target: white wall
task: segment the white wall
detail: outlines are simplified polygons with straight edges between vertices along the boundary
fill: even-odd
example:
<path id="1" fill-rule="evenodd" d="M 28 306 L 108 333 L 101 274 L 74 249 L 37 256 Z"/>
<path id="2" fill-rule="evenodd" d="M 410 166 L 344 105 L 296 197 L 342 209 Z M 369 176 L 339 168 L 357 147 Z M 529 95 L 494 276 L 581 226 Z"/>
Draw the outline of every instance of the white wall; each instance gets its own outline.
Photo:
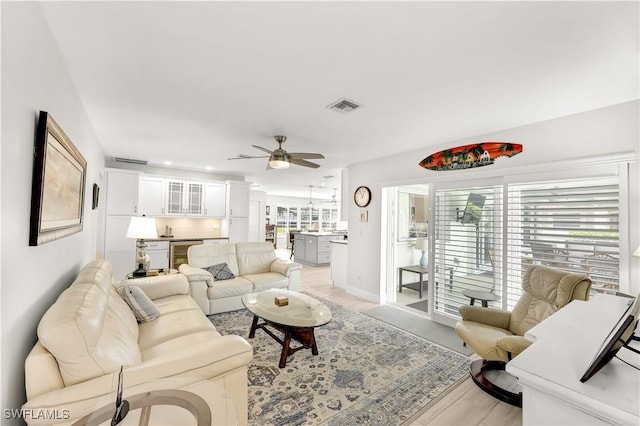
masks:
<path id="1" fill-rule="evenodd" d="M 1 301 L 2 315 L 2 409 L 19 408 L 25 399 L 23 362 L 35 341 L 38 321 L 62 290 L 70 284 L 81 267 L 96 257 L 98 228 L 103 220 L 102 209 L 91 210 L 91 189 L 94 182 L 104 188 L 104 155 L 44 18 L 39 6 L 32 2 L 2 3 L 1 37 L 2 71 L 2 157 L 1 161 L 2 235 Z M 83 232 L 35 247 L 28 246 L 31 187 L 33 163 L 33 148 L 37 118 L 40 110 L 48 111 L 63 129 L 87 161 Z M 1 424 L 12 423 L 2 417 Z M 104 192 L 100 203 L 104 208 Z"/>
<path id="2" fill-rule="evenodd" d="M 639 208 L 640 178 L 637 154 L 640 149 L 639 130 L 639 101 L 633 101 L 579 114 L 455 141 L 446 141 L 439 147 L 404 153 L 382 159 L 357 164 L 349 167 L 349 195 L 360 185 L 370 186 L 373 194 L 371 203 L 368 207 L 368 222 L 360 222 L 360 209 L 352 204 L 349 210 L 348 292 L 379 302 L 381 295 L 381 276 L 385 276 L 381 269 L 381 196 L 383 187 L 406 184 L 427 183 L 443 178 L 472 180 L 479 177 L 500 176 L 518 171 L 523 173 L 529 168 L 546 163 L 601 156 L 632 151 L 636 153 L 636 161 L 630 165 L 630 234 L 628 250 L 632 253 L 640 243 L 640 221 Z M 438 172 L 426 170 L 418 166 L 419 162 L 428 155 L 439 150 L 481 141 L 509 141 L 523 144 L 523 150 L 521 154 L 480 169 Z M 621 265 L 621 269 L 630 266 L 631 274 L 631 291 L 637 293 L 640 288 L 640 259 L 632 257 L 630 265 Z"/>

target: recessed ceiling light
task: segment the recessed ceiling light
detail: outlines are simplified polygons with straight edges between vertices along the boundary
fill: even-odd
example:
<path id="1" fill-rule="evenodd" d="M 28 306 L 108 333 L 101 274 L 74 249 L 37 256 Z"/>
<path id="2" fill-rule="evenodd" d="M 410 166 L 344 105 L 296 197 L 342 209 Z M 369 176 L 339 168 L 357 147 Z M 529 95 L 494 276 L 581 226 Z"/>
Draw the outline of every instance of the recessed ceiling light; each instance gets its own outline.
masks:
<path id="1" fill-rule="evenodd" d="M 204 168 L 207 170 L 210 171 L 214 168 L 212 166 L 208 165 Z"/>
<path id="2" fill-rule="evenodd" d="M 171 161 L 164 161 L 164 165 L 170 166 L 172 163 Z"/>

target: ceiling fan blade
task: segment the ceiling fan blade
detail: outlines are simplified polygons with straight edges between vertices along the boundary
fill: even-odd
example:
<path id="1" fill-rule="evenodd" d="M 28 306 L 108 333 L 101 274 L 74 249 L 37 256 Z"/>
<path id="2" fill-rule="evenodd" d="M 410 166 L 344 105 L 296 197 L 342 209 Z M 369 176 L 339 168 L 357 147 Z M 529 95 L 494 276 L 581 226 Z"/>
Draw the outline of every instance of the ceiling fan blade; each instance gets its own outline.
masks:
<path id="1" fill-rule="evenodd" d="M 288 156 L 293 159 L 323 159 L 325 158 L 322 154 L 316 153 L 288 153 Z"/>
<path id="2" fill-rule="evenodd" d="M 255 148 L 267 153 L 271 155 L 272 153 L 273 152 L 267 149 L 256 145 L 251 145 Z"/>
<path id="3" fill-rule="evenodd" d="M 247 159 L 255 159 L 264 158 L 268 158 L 271 156 L 252 156 L 240 154 L 240 156 L 227 158 L 227 160 Z"/>
<path id="4" fill-rule="evenodd" d="M 289 160 L 291 164 L 295 164 L 301 166 L 313 168 L 319 168 L 320 166 L 318 164 L 301 159 L 295 158 L 290 158 Z"/>

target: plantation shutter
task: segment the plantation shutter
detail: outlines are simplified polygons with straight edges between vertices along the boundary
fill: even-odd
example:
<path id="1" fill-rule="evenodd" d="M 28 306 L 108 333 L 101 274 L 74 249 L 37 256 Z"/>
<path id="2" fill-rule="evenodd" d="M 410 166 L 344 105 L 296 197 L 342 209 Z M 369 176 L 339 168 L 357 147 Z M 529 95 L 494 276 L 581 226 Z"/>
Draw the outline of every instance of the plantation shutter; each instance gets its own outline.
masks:
<path id="1" fill-rule="evenodd" d="M 477 290 L 501 294 L 500 286 L 501 278 L 499 274 L 494 274 L 495 262 L 495 248 L 501 239 L 502 230 L 500 225 L 502 213 L 500 206 L 502 197 L 502 186 L 488 186 L 463 188 L 452 190 L 436 190 L 434 264 L 434 312 L 458 317 L 458 306 L 469 303 L 470 299 L 462 293 L 466 290 Z M 499 307 L 494 301 L 490 306 Z"/>
<path id="2" fill-rule="evenodd" d="M 592 288 L 601 291 L 617 291 L 619 287 L 619 183 L 617 178 L 587 179 L 508 185 L 509 224 L 508 229 L 509 275 L 508 284 L 511 289 L 520 284 L 522 272 L 530 265 L 544 265 L 557 269 L 589 276 L 593 282 Z"/>

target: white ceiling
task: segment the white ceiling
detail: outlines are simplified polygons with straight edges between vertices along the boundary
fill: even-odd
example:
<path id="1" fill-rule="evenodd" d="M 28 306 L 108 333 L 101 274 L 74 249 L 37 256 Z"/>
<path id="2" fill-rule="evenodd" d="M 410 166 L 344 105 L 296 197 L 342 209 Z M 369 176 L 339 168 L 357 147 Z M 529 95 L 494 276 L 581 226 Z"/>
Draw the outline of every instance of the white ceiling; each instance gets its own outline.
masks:
<path id="1" fill-rule="evenodd" d="M 314 197 L 331 198 L 333 187 L 339 187 L 340 169 L 355 163 L 421 148 L 426 156 L 458 139 L 638 99 L 638 2 L 546 2 L 188 2 L 44 2 L 42 7 L 106 155 L 144 160 L 159 165 L 169 159 L 176 168 L 204 171 L 210 165 L 215 173 L 242 175 L 270 194 L 309 197 L 309 185 L 326 186 L 326 190 L 314 190 Z M 289 137 L 283 147 L 290 152 L 321 152 L 326 156 L 317 170 L 293 166 L 287 170 L 265 170 L 267 159 L 226 160 L 239 154 L 262 155 L 252 144 L 274 149 L 276 133 Z M 331 111 L 326 106 L 344 96 L 364 104 L 363 108 L 347 115 Z"/>

